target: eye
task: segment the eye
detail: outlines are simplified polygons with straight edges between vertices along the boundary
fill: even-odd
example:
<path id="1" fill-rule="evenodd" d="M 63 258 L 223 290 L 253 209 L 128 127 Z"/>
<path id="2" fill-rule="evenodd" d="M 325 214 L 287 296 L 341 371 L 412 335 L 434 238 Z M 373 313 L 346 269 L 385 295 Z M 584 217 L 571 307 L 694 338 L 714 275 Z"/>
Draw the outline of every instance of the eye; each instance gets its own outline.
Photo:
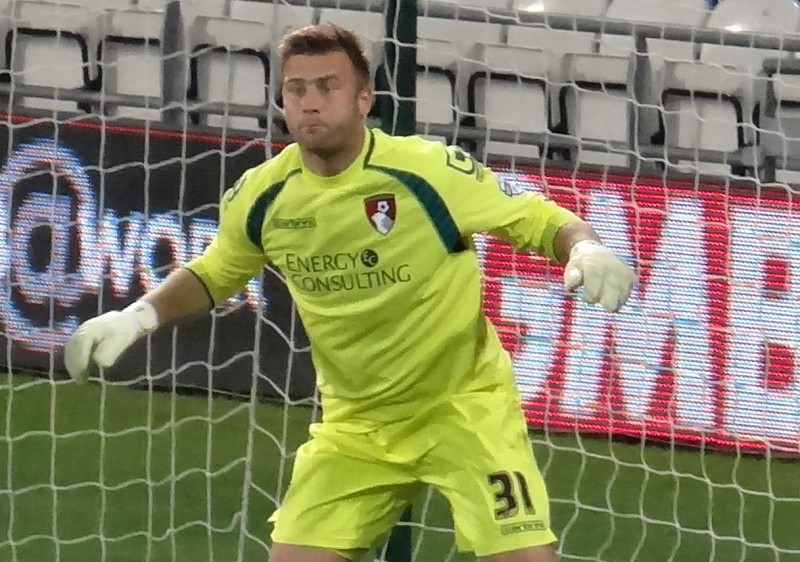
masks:
<path id="1" fill-rule="evenodd" d="M 327 94 L 331 91 L 339 88 L 339 83 L 335 78 L 331 77 L 332 78 L 322 79 L 317 83 L 317 87 L 320 93 Z"/>
<path id="2" fill-rule="evenodd" d="M 293 96 L 301 97 L 305 91 L 305 87 L 303 84 L 295 83 L 291 83 L 284 86 L 287 93 Z"/>

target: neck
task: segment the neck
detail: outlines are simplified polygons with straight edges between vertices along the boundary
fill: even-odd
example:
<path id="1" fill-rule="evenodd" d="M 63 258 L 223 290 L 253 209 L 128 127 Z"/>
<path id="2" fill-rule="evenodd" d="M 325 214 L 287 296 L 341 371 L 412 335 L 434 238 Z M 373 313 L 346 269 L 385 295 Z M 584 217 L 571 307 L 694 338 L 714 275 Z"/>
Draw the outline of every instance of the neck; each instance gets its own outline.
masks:
<path id="1" fill-rule="evenodd" d="M 348 143 L 336 151 L 316 151 L 301 148 L 301 154 L 304 162 L 308 169 L 314 173 L 321 176 L 334 176 L 346 170 L 356 159 L 362 150 L 365 139 L 365 134 L 364 127 L 359 127 L 351 137 L 353 142 Z"/>

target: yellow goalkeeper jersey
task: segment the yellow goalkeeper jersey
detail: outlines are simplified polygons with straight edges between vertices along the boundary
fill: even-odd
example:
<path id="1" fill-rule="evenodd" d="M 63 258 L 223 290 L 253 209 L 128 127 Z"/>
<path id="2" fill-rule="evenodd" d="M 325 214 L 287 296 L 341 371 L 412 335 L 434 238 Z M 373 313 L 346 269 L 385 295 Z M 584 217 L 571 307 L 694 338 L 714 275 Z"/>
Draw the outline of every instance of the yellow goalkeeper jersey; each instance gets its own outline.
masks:
<path id="1" fill-rule="evenodd" d="M 411 419 L 454 393 L 480 389 L 516 393 L 511 361 L 482 310 L 482 287 L 477 255 L 470 243 L 471 234 L 485 232 L 505 238 L 519 248 L 531 249 L 553 258 L 554 233 L 563 225 L 578 220 L 574 214 L 533 193 L 506 195 L 492 172 L 460 149 L 415 137 L 394 137 L 377 130 L 367 130 L 363 150 L 351 166 L 336 176 L 319 176 L 304 166 L 298 145 L 290 145 L 274 158 L 246 172 L 221 198 L 219 231 L 205 252 L 187 265 L 206 286 L 215 304 L 242 290 L 249 279 L 268 263 L 282 271 L 308 334 L 325 421 L 356 422 L 361 427 Z"/>

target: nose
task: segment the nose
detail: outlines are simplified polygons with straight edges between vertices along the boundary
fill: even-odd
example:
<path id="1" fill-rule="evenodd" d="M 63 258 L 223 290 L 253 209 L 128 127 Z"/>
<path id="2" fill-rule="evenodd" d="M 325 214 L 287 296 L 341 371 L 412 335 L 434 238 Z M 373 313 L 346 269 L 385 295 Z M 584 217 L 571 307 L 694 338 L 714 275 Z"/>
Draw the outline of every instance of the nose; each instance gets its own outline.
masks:
<path id="1" fill-rule="evenodd" d="M 301 100 L 301 108 L 304 113 L 318 113 L 321 107 L 322 97 L 316 89 L 312 87 L 307 89 Z"/>

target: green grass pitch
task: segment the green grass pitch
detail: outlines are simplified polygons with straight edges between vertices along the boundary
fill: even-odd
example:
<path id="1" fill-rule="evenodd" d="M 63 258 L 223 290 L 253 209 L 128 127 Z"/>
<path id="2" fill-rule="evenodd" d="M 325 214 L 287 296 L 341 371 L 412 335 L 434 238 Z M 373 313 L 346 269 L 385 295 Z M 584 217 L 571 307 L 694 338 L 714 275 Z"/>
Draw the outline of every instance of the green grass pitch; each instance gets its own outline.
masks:
<path id="1" fill-rule="evenodd" d="M 124 387 L 93 384 L 82 386 L 8 374 L 0 382 L 0 561 L 41 562 L 144 561 L 265 561 L 269 530 L 266 519 L 272 508 L 270 497 L 285 488 L 292 464 L 286 458 L 305 438 L 311 415 L 310 408 L 248 403 L 226 399 L 144 392 Z M 553 525 L 562 542 L 563 560 L 644 561 L 758 561 L 800 560 L 800 476 L 798 462 L 614 442 L 604 439 L 535 433 L 531 436 L 552 497 Z M 414 536 L 419 542 L 418 562 L 468 561 L 473 557 L 452 555 L 452 534 L 429 529 Z M 450 528 L 446 506 L 437 495 L 425 511 L 420 503 L 416 514 L 428 527 Z M 251 415 L 261 430 L 247 432 Z M 245 474 L 252 474 L 252 481 L 245 487 Z"/>

